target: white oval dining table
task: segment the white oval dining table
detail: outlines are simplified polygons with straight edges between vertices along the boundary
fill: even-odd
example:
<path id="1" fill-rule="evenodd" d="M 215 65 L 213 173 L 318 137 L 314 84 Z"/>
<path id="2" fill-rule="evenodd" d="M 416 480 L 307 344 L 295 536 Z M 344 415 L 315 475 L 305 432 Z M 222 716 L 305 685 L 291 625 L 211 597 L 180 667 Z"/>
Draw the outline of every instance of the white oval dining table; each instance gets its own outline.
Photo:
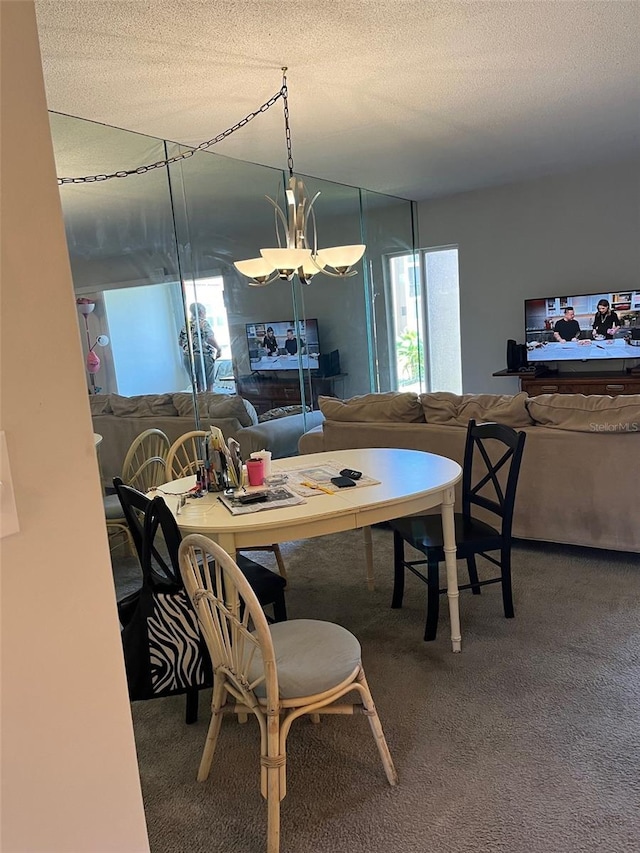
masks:
<path id="1" fill-rule="evenodd" d="M 272 464 L 272 472 L 285 472 L 307 467 L 311 468 L 334 463 L 338 470 L 345 468 L 356 469 L 379 483 L 336 490 L 333 494 L 319 493 L 298 505 L 233 516 L 218 499 L 219 493 L 207 493 L 201 498 L 189 501 L 177 512 L 179 501 L 171 501 L 168 496 L 185 494 L 195 483 L 194 475 L 170 482 L 148 495 L 161 494 L 171 509 L 183 534 L 201 533 L 218 542 L 223 549 L 234 556 L 236 549 L 268 543 L 279 543 L 361 528 L 367 530 L 372 524 L 422 512 L 439 505 L 442 516 L 448 600 L 450 614 L 452 647 L 455 652 L 461 651 L 461 644 L 454 522 L 454 486 L 461 479 L 462 469 L 458 463 L 445 457 L 417 450 L 376 448 L 331 451 L 275 460 Z"/>

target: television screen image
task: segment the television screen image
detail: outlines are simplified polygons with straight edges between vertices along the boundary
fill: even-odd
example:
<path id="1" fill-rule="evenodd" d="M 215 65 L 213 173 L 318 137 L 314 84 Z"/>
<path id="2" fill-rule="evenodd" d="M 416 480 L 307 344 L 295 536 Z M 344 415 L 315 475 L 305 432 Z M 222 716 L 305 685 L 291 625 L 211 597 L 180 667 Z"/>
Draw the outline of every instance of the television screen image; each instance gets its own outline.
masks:
<path id="1" fill-rule="evenodd" d="M 318 370 L 320 350 L 317 319 L 308 319 L 299 322 L 297 335 L 294 320 L 282 321 L 266 321 L 246 324 L 246 333 L 250 362 L 252 371 L 299 370 L 300 363 L 303 369 Z"/>
<path id="2" fill-rule="evenodd" d="M 527 358 L 529 363 L 551 362 L 575 360 L 587 361 L 597 361 L 640 357 L 640 349 L 632 344 L 633 332 L 640 327 L 640 290 L 539 298 L 525 300 L 525 319 Z"/>

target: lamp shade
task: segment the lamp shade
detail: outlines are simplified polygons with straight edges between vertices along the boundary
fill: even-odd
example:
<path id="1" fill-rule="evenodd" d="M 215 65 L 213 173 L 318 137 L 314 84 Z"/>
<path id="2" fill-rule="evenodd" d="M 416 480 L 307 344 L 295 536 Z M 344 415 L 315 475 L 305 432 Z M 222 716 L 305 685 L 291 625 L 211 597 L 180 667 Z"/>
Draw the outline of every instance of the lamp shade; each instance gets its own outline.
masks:
<path id="1" fill-rule="evenodd" d="M 310 267 L 311 265 L 311 253 L 309 249 L 266 248 L 260 250 L 262 257 L 276 269 L 278 270 L 281 275 L 285 274 L 289 278 L 298 268 L 303 267 L 305 263 Z"/>
<path id="2" fill-rule="evenodd" d="M 356 244 L 329 248 L 320 250 L 316 257 L 316 261 L 319 266 L 329 266 L 339 271 L 346 271 L 360 260 L 365 252 L 366 246 L 362 244 Z"/>
<path id="3" fill-rule="evenodd" d="M 95 303 L 91 302 L 85 302 L 81 303 L 78 303 L 77 306 L 80 313 L 86 316 L 87 315 L 94 311 L 95 307 Z"/>
<path id="4" fill-rule="evenodd" d="M 89 374 L 93 374 L 97 373 L 100 368 L 100 359 L 92 349 L 87 355 L 86 364 L 87 370 Z"/>
<path id="5" fill-rule="evenodd" d="M 244 275 L 257 281 L 265 280 L 273 273 L 275 269 L 274 265 L 270 264 L 262 257 L 234 262 L 234 265 L 239 272 Z"/>

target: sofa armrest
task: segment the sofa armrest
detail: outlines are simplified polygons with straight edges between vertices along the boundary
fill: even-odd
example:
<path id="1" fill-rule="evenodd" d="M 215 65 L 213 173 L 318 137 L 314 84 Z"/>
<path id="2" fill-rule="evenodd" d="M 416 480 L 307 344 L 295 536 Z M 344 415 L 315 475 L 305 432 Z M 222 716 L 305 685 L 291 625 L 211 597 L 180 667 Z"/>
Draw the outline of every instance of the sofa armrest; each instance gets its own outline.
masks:
<path id="1" fill-rule="evenodd" d="M 323 424 L 320 424 L 306 432 L 301 436 L 298 442 L 298 451 L 300 455 L 315 453 L 324 451 L 324 439 Z"/>
<path id="2" fill-rule="evenodd" d="M 298 441 L 305 431 L 320 424 L 324 419 L 322 413 L 318 411 L 289 416 L 268 421 L 239 430 L 235 437 L 240 444 L 240 451 L 243 459 L 248 458 L 252 452 L 263 450 L 270 450 L 274 459 L 298 455 Z"/>

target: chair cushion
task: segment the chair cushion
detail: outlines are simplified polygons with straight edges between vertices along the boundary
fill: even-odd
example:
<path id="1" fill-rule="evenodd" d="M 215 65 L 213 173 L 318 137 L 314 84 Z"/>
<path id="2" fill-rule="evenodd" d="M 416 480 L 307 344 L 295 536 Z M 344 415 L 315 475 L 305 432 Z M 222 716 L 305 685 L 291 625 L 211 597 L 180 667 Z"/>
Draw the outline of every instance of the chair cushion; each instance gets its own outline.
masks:
<path id="1" fill-rule="evenodd" d="M 105 511 L 105 515 L 108 520 L 124 519 L 124 512 L 117 495 L 108 495 L 103 498 L 103 500 Z"/>
<path id="2" fill-rule="evenodd" d="M 299 619 L 269 625 L 275 652 L 280 699 L 289 699 L 308 696 L 323 692 L 341 683 L 359 666 L 361 659 L 361 647 L 356 637 L 340 625 L 322 621 Z M 263 671 L 262 657 L 258 650 L 250 669 L 250 677 L 255 678 Z M 267 695 L 263 682 L 255 689 L 256 696 L 263 698 Z"/>

